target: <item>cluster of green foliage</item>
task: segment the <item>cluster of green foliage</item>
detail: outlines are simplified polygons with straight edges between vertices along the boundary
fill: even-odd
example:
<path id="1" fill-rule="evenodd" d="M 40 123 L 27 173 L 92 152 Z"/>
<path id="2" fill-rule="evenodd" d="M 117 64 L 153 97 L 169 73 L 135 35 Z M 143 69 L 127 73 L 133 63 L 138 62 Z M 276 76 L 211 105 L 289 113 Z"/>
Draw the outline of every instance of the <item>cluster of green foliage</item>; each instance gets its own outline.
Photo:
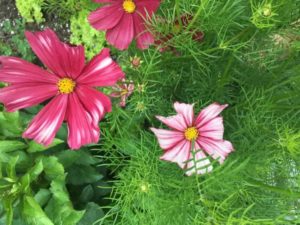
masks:
<path id="1" fill-rule="evenodd" d="M 18 9 L 19 12 L 24 19 L 26 19 L 27 22 L 35 22 L 40 23 L 44 21 L 42 10 L 42 5 L 44 2 L 44 0 L 16 0 L 16 5 Z"/>
<path id="2" fill-rule="evenodd" d="M 73 44 L 78 45 L 82 45 L 85 47 L 86 55 L 87 59 L 90 59 L 101 51 L 105 42 L 105 34 L 104 32 L 100 32 L 92 28 L 88 22 L 87 17 L 90 12 L 91 11 L 85 10 L 83 10 L 79 12 L 77 16 L 73 16 L 71 19 L 71 33 L 70 42 Z"/>
<path id="3" fill-rule="evenodd" d="M 28 111 L 12 113 L 7 113 L 2 111 L 0 115 L 0 157 L 1 161 L 0 168 L 0 193 L 2 205 L 0 209 L 0 214 L 5 216 L 0 218 L 0 224 L 28 224 L 51 225 L 61 224 L 72 225 L 76 224 L 81 225 L 89 224 L 103 216 L 103 210 L 97 205 L 104 201 L 103 197 L 109 192 L 110 186 L 104 179 L 106 173 L 105 169 L 97 166 L 102 161 L 98 158 L 93 156 L 92 152 L 86 148 L 79 151 L 66 151 L 67 145 L 61 140 L 66 138 L 66 128 L 62 128 L 51 146 L 45 147 L 32 141 L 27 141 L 20 139 L 25 126 L 36 112 L 38 108 L 32 108 Z M 102 185 L 102 190 L 98 188 Z"/>
<path id="4" fill-rule="evenodd" d="M 31 49 L 27 42 L 25 38 L 24 31 L 25 33 L 25 22 L 20 19 L 16 19 L 12 21 L 8 20 L 3 21 L 2 27 L 1 30 L 1 35 L 4 38 L 0 40 L 0 51 L 1 55 L 15 56 L 19 56 L 26 60 L 30 61 L 34 61 L 35 57 L 32 53 Z"/>
<path id="5" fill-rule="evenodd" d="M 11 114 L 1 111 L 0 118 L 0 190 L 3 206 L 0 210 L 0 222 L 11 221 L 15 224 L 72 224 L 87 225 L 96 224 L 153 225 L 170 224 L 175 225 L 226 224 L 283 225 L 300 223 L 300 122 L 299 118 L 300 100 L 300 0 L 181 0 L 164 0 L 151 25 L 156 32 L 173 36 L 165 44 L 176 51 L 160 52 L 156 46 L 142 52 L 133 45 L 126 51 L 112 51 L 115 58 L 125 71 L 127 79 L 134 81 L 135 89 L 125 108 L 119 108 L 118 99 L 114 100 L 113 111 L 100 123 L 101 137 L 99 144 L 86 147 L 77 152 L 69 151 L 66 144 L 66 127 L 61 128 L 54 144 L 46 148 L 19 138 L 27 123 L 41 106 Z M 177 165 L 159 160 L 162 151 L 149 127 L 164 127 L 155 119 L 155 115 L 169 116 L 175 112 L 171 104 L 176 101 L 195 104 L 195 113 L 214 101 L 230 104 L 224 112 L 225 138 L 233 143 L 235 150 L 221 166 L 214 162 L 214 172 L 204 175 L 187 177 Z M 47 15 L 58 14 L 60 23 L 71 23 L 71 42 L 85 45 L 88 50 L 88 59 L 96 54 L 104 44 L 103 33 L 92 30 L 86 22 L 85 16 L 96 7 L 91 1 L 59 0 L 45 0 L 44 10 Z M 179 32 L 174 28 L 174 21 L 186 14 L 194 16 L 189 24 Z M 191 34 L 201 31 L 205 34 L 203 42 L 194 41 Z M 139 67 L 132 67 L 130 57 L 139 56 L 143 62 Z M 24 43 L 24 37 L 18 36 L 18 42 Z M 19 36 L 20 30 L 14 32 Z"/>

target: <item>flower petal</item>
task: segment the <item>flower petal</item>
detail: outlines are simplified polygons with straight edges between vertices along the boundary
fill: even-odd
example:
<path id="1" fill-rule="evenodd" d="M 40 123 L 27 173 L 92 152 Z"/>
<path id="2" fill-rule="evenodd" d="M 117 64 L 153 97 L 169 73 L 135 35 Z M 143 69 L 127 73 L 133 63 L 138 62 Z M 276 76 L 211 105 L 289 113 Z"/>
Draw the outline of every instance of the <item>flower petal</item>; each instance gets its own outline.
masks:
<path id="1" fill-rule="evenodd" d="M 41 144 L 48 145 L 52 142 L 64 119 L 67 106 L 68 99 L 67 95 L 58 95 L 49 102 L 34 118 L 26 130 L 23 134 L 23 138 L 33 139 Z"/>
<path id="2" fill-rule="evenodd" d="M 147 30 L 143 20 L 139 14 L 133 14 L 134 26 L 135 37 L 137 42 L 137 47 L 140 49 L 146 49 L 150 47 L 148 46 L 154 43 L 154 38 L 152 34 Z"/>
<path id="3" fill-rule="evenodd" d="M 182 114 L 178 114 L 173 116 L 168 117 L 156 116 L 156 118 L 169 127 L 178 131 L 184 132 L 188 127 L 186 123 Z"/>
<path id="4" fill-rule="evenodd" d="M 188 104 L 176 102 L 174 103 L 174 107 L 176 111 L 178 114 L 182 114 L 185 120 L 188 127 L 191 127 L 193 124 L 194 119 L 194 115 L 193 104 Z"/>
<path id="5" fill-rule="evenodd" d="M 195 156 L 195 160 L 192 153 L 190 153 L 189 161 L 188 161 L 186 169 L 187 169 L 186 175 L 191 176 L 191 175 L 196 173 L 199 174 L 204 174 L 212 171 L 213 168 L 210 161 L 202 150 L 197 150 Z"/>
<path id="6" fill-rule="evenodd" d="M 198 144 L 202 147 L 200 148 L 209 154 L 209 155 L 215 159 L 218 159 L 220 163 L 223 163 L 226 158 L 230 152 L 231 152 L 234 150 L 232 145 L 231 142 L 224 140 L 213 140 L 209 138 L 201 137 L 197 140 Z"/>
<path id="7" fill-rule="evenodd" d="M 68 125 L 68 143 L 71 149 L 79 149 L 81 146 L 92 143 L 97 143 L 99 139 L 100 133 L 98 125 L 96 127 L 90 114 L 85 110 L 76 93 L 77 92 L 73 92 L 73 93 L 68 95 L 69 99 L 68 100 L 68 110 L 65 117 L 67 121 Z"/>
<path id="8" fill-rule="evenodd" d="M 198 129 L 201 136 L 209 138 L 216 140 L 222 140 L 224 131 L 223 118 L 221 117 L 217 117 L 213 119 L 206 123 Z"/>
<path id="9" fill-rule="evenodd" d="M 106 34 L 106 38 L 109 43 L 115 47 L 120 50 L 124 50 L 128 48 L 134 37 L 134 27 L 133 18 L 132 14 L 126 13 L 125 13 L 118 24 L 113 28 L 108 30 Z"/>
<path id="10" fill-rule="evenodd" d="M 81 72 L 84 67 L 85 60 L 84 49 L 82 46 L 75 47 L 71 47 L 61 42 L 56 35 L 51 29 L 46 29 L 45 31 L 32 33 L 30 32 L 25 32 L 25 35 L 32 49 L 43 63 L 49 68 L 52 72 L 61 77 L 67 76 L 75 79 Z"/>
<path id="11" fill-rule="evenodd" d="M 143 15 L 145 18 L 148 14 L 151 18 L 152 14 L 156 12 L 160 5 L 160 1 L 158 0 L 138 0 L 140 1 L 136 1 L 137 11 Z"/>
<path id="12" fill-rule="evenodd" d="M 119 23 L 125 12 L 122 7 L 122 5 L 117 3 L 118 4 L 107 5 L 100 8 L 90 13 L 89 17 L 88 15 L 88 20 L 92 27 L 98 30 L 106 30 L 111 29 L 117 25 Z"/>
<path id="13" fill-rule="evenodd" d="M 91 116 L 93 121 L 93 125 L 97 127 L 100 120 L 104 117 L 106 113 L 111 111 L 111 102 L 109 98 L 105 95 L 101 93 L 101 92 L 86 86 L 79 85 L 76 89 L 76 92 L 80 101 L 86 110 Z"/>
<path id="14" fill-rule="evenodd" d="M 189 141 L 183 140 L 177 144 L 172 148 L 166 151 L 160 158 L 160 159 L 172 162 L 176 162 L 181 168 L 184 168 L 185 165 L 187 160 L 188 160 L 191 148 L 191 144 Z"/>
<path id="15" fill-rule="evenodd" d="M 184 139 L 183 133 L 182 132 L 167 130 L 162 129 L 150 128 L 151 130 L 156 136 L 158 140 L 159 144 L 162 149 L 167 150 L 173 147 Z"/>
<path id="16" fill-rule="evenodd" d="M 198 128 L 202 126 L 206 123 L 218 116 L 228 105 L 227 104 L 223 105 L 221 105 L 217 103 L 213 103 L 202 110 L 198 115 L 195 121 L 196 127 Z"/>
<path id="17" fill-rule="evenodd" d="M 59 78 L 53 74 L 48 72 L 49 71 L 44 70 L 37 66 L 21 59 L 14 57 L 12 57 L 0 56 L 0 81 L 2 82 L 6 82 L 11 84 L 24 83 L 42 83 L 55 84 L 58 82 Z"/>
<path id="18" fill-rule="evenodd" d="M 96 56 L 87 64 L 82 73 L 78 78 L 77 81 L 78 83 L 95 87 L 98 86 L 111 86 L 115 84 L 118 80 L 123 78 L 125 76 L 120 67 L 116 62 L 114 62 L 110 56 L 109 50 L 108 48 L 104 48 L 101 52 L 101 53 Z"/>
<path id="19" fill-rule="evenodd" d="M 24 84 L 16 84 L 0 89 L 0 103 L 1 101 L 9 112 L 15 111 L 20 109 L 30 107 L 39 104 L 52 97 L 56 95 L 58 91 L 57 86 L 52 84 L 34 83 L 26 83 L 26 87 Z"/>

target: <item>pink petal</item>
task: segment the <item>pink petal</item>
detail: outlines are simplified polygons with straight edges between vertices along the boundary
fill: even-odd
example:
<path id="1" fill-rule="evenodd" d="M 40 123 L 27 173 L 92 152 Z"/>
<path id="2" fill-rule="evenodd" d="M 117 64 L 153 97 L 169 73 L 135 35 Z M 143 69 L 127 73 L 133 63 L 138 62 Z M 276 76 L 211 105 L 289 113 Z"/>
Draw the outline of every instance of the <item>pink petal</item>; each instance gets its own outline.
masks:
<path id="1" fill-rule="evenodd" d="M 97 127 L 100 120 L 104 117 L 106 113 L 111 111 L 111 103 L 110 99 L 99 91 L 96 90 L 86 86 L 79 85 L 76 89 L 76 92 L 80 101 L 86 110 L 91 116 L 93 121 L 93 125 Z"/>
<path id="2" fill-rule="evenodd" d="M 34 118 L 27 129 L 23 134 L 23 138 L 33 139 L 41 144 L 47 145 L 51 144 L 64 119 L 67 106 L 68 99 L 67 95 L 58 95 L 49 102 Z"/>
<path id="3" fill-rule="evenodd" d="M 199 128 L 199 132 L 202 137 L 205 137 L 217 140 L 222 140 L 223 138 L 224 129 L 223 122 L 223 118 L 221 117 L 217 117 L 215 118 L 204 124 L 204 125 Z"/>
<path id="4" fill-rule="evenodd" d="M 178 131 L 184 132 L 188 127 L 184 119 L 183 115 L 179 114 L 176 115 L 168 117 L 156 116 L 156 118 L 169 127 Z"/>
<path id="5" fill-rule="evenodd" d="M 139 14 L 135 13 L 134 15 L 133 13 L 134 24 L 135 36 L 137 43 L 137 47 L 140 49 L 146 49 L 150 47 L 148 46 L 154 43 L 154 38 L 152 34 L 147 30 L 145 26 L 144 21 Z"/>
<path id="6" fill-rule="evenodd" d="M 223 163 L 229 153 L 233 151 L 233 147 L 231 143 L 229 141 L 223 140 L 213 140 L 209 138 L 201 137 L 197 140 L 198 144 L 202 147 L 200 148 L 209 154 L 209 155 L 215 159 L 218 159 L 220 163 Z"/>
<path id="7" fill-rule="evenodd" d="M 172 162 L 176 162 L 182 169 L 184 167 L 189 156 L 191 148 L 191 143 L 188 141 L 187 141 L 184 139 L 169 150 L 166 151 L 160 158 L 160 159 Z"/>
<path id="8" fill-rule="evenodd" d="M 95 125 L 93 119 L 89 113 L 85 110 L 76 93 L 77 92 L 73 92 L 73 93 L 68 95 L 69 99 L 68 100 L 68 110 L 65 117 L 67 121 L 68 125 L 68 143 L 71 149 L 79 149 L 81 146 L 92 143 L 97 143 L 99 139 L 100 134 L 99 127 Z"/>
<path id="9" fill-rule="evenodd" d="M 204 174 L 212 171 L 213 168 L 210 161 L 202 150 L 197 150 L 195 156 L 195 160 L 192 153 L 190 153 L 189 160 L 187 164 L 187 170 L 186 175 L 190 176 L 195 173 L 200 174 Z"/>
<path id="10" fill-rule="evenodd" d="M 124 77 L 124 74 L 121 69 L 119 65 L 112 60 L 109 53 L 110 50 L 108 48 L 104 48 L 101 52 L 101 53 L 96 56 L 87 64 L 82 73 L 78 78 L 77 81 L 78 83 L 95 87 L 98 86 L 111 86 L 115 84 L 120 79 Z"/>
<path id="11" fill-rule="evenodd" d="M 116 91 L 118 92 L 113 92 L 109 94 L 110 97 L 117 98 L 121 97 L 121 95 L 120 91 Z"/>
<path id="12" fill-rule="evenodd" d="M 56 95 L 58 92 L 57 86 L 52 84 L 40 83 L 26 83 L 26 85 L 18 83 L 4 88 L 0 89 L 0 100 L 4 105 L 9 112 L 15 111 L 20 109 L 30 107 L 39 104 L 52 97 Z"/>
<path id="13" fill-rule="evenodd" d="M 36 54 L 39 58 L 52 72 L 61 77 L 69 76 L 75 79 L 81 72 L 84 67 L 85 59 L 84 52 L 84 48 L 81 46 L 75 47 L 71 47 L 61 42 L 56 35 L 51 29 L 46 29 L 45 31 L 32 33 L 30 32 L 25 32 L 26 37 L 32 49 Z"/>
<path id="14" fill-rule="evenodd" d="M 59 78 L 45 70 L 44 70 L 37 66 L 21 59 L 14 57 L 12 57 L 0 56 L 0 80 L 1 82 L 5 82 L 13 84 L 22 83 L 38 83 L 51 84 L 55 84 L 58 82 Z"/>
<path id="15" fill-rule="evenodd" d="M 122 4 L 114 4 L 110 5 L 107 5 L 100 8 L 92 12 L 91 13 L 88 18 L 89 22 L 91 26 L 98 30 L 106 30 L 110 29 L 114 27 L 119 23 L 125 12 L 122 7 Z"/>
<path id="16" fill-rule="evenodd" d="M 118 49 L 120 50 L 124 50 L 128 48 L 134 37 L 134 26 L 132 14 L 126 13 L 125 13 L 118 24 L 113 28 L 107 31 L 106 36 L 107 41 Z"/>
<path id="17" fill-rule="evenodd" d="M 165 150 L 172 148 L 184 139 L 183 133 L 182 132 L 167 130 L 162 129 L 150 128 L 151 130 L 156 136 L 158 140 L 160 147 Z"/>
<path id="18" fill-rule="evenodd" d="M 121 100 L 119 104 L 121 108 L 122 107 L 126 107 L 126 96 L 122 95 L 124 96 L 121 96 Z"/>
<path id="19" fill-rule="evenodd" d="M 143 15 L 146 18 L 147 15 L 151 17 L 157 10 L 159 8 L 160 2 L 159 0 L 138 0 L 140 1 L 136 1 L 137 11 Z"/>
<path id="20" fill-rule="evenodd" d="M 204 125 L 204 124 L 218 116 L 228 105 L 227 104 L 223 105 L 221 105 L 217 103 L 213 103 L 202 110 L 197 117 L 195 121 L 195 123 L 197 127 L 198 128 Z"/>
<path id="21" fill-rule="evenodd" d="M 176 111 L 178 114 L 182 114 L 185 120 L 188 127 L 191 127 L 193 125 L 194 117 L 194 113 L 193 106 L 192 104 L 188 104 L 175 102 L 174 105 L 174 107 Z"/>

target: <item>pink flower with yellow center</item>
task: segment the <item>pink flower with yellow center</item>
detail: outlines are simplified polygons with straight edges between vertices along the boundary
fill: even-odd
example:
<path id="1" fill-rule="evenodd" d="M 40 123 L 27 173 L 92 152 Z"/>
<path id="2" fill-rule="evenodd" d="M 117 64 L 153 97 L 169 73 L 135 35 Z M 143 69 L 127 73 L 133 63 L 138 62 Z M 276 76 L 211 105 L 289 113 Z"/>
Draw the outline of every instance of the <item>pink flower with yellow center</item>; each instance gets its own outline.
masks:
<path id="1" fill-rule="evenodd" d="M 93 87 L 113 86 L 120 79 L 124 77 L 124 74 L 116 63 L 110 58 L 109 49 L 105 49 L 86 64 L 84 50 L 83 46 L 73 47 L 61 42 L 52 30 L 46 29 L 45 31 L 33 33 L 29 32 L 24 33 L 32 49 L 47 68 L 46 70 L 23 60 L 15 57 L 0 56 L 0 81 L 8 83 L 8 87 L 0 89 L 0 100 L 9 112 L 37 105 L 47 100 L 51 99 L 41 111 L 36 115 L 23 134 L 24 138 L 33 139 L 39 143 L 46 145 L 51 144 L 57 132 L 64 121 L 68 124 L 68 143 L 71 149 L 79 149 L 82 145 L 98 142 L 100 133 L 98 124 L 105 114 L 111 111 L 111 100 Z"/>
<path id="2" fill-rule="evenodd" d="M 96 10 L 89 15 L 88 19 L 90 23 L 95 29 L 107 31 L 106 34 L 106 38 L 108 42 L 120 50 L 123 50 L 128 48 L 133 39 L 136 39 L 137 47 L 141 49 L 145 49 L 149 47 L 154 41 L 152 34 L 148 31 L 145 25 L 146 18 L 150 17 L 155 13 L 158 8 L 160 4 L 160 0 L 94 0 L 95 2 L 100 3 L 108 3 L 108 4 Z"/>
<path id="3" fill-rule="evenodd" d="M 170 130 L 151 128 L 151 129 L 157 137 L 160 146 L 165 152 L 161 158 L 163 160 L 175 162 L 182 168 L 187 170 L 186 174 L 191 175 L 197 171 L 198 174 L 201 174 L 212 171 L 212 167 L 209 158 L 206 157 L 208 155 L 222 163 L 233 149 L 232 143 L 223 139 L 224 128 L 223 123 L 223 118 L 219 114 L 228 106 L 214 103 L 203 109 L 195 119 L 194 114 L 193 105 L 175 102 L 174 107 L 177 113 L 176 115 L 169 117 L 156 116 L 159 120 L 172 129 Z"/>

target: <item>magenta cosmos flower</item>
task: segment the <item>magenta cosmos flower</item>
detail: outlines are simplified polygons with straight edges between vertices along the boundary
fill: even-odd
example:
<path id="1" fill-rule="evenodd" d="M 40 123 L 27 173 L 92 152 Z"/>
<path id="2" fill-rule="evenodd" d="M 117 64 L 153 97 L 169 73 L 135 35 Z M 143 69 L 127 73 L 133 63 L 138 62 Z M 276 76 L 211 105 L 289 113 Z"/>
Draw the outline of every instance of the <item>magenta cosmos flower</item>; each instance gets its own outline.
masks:
<path id="1" fill-rule="evenodd" d="M 168 161 L 175 162 L 182 168 L 187 170 L 186 174 L 190 175 L 196 172 L 196 167 L 198 175 L 211 171 L 212 169 L 211 163 L 206 154 L 210 155 L 212 158 L 216 159 L 221 163 L 223 163 L 228 154 L 233 151 L 233 146 L 229 141 L 223 140 L 223 135 L 224 131 L 223 118 L 218 115 L 228 106 L 214 103 L 203 109 L 195 119 L 194 116 L 193 105 L 175 102 L 174 107 L 177 113 L 176 115 L 169 117 L 156 116 L 159 120 L 172 129 L 173 130 L 168 130 L 152 128 L 151 129 L 157 137 L 161 148 L 166 150 L 161 159 Z M 193 151 L 195 152 L 193 157 Z"/>
<path id="2" fill-rule="evenodd" d="M 101 3 L 110 3 L 102 7 L 93 12 L 89 15 L 88 19 L 90 23 L 95 29 L 99 30 L 103 30 L 107 31 L 106 36 L 107 41 L 114 46 L 120 50 L 127 49 L 130 44 L 134 38 L 136 39 L 138 48 L 145 49 L 149 47 L 154 41 L 152 34 L 146 29 L 145 23 L 145 19 L 152 16 L 153 14 L 158 8 L 160 4 L 160 0 L 94 0 L 94 2 Z"/>
<path id="3" fill-rule="evenodd" d="M 33 33 L 28 32 L 24 33 L 32 49 L 48 69 L 47 71 L 37 66 L 18 58 L 12 57 L 0 56 L 0 81 L 8 83 L 7 87 L 0 89 L 0 102 L 3 102 L 8 112 L 10 112 L 40 104 L 46 100 L 51 99 L 47 105 L 36 115 L 24 133 L 22 137 L 32 139 L 40 143 L 48 146 L 53 140 L 58 130 L 65 120 L 68 126 L 68 143 L 71 149 L 78 149 L 83 145 L 91 143 L 97 143 L 99 139 L 99 130 L 98 123 L 105 114 L 107 112 L 111 111 L 111 102 L 109 98 L 93 88 L 97 86 L 112 86 L 124 75 L 120 68 L 111 58 L 109 54 L 109 49 L 105 49 L 98 55 L 93 58 L 89 63 L 85 64 L 84 48 L 81 46 L 75 47 L 71 47 L 61 42 L 52 30 L 46 29 L 45 31 Z"/>

